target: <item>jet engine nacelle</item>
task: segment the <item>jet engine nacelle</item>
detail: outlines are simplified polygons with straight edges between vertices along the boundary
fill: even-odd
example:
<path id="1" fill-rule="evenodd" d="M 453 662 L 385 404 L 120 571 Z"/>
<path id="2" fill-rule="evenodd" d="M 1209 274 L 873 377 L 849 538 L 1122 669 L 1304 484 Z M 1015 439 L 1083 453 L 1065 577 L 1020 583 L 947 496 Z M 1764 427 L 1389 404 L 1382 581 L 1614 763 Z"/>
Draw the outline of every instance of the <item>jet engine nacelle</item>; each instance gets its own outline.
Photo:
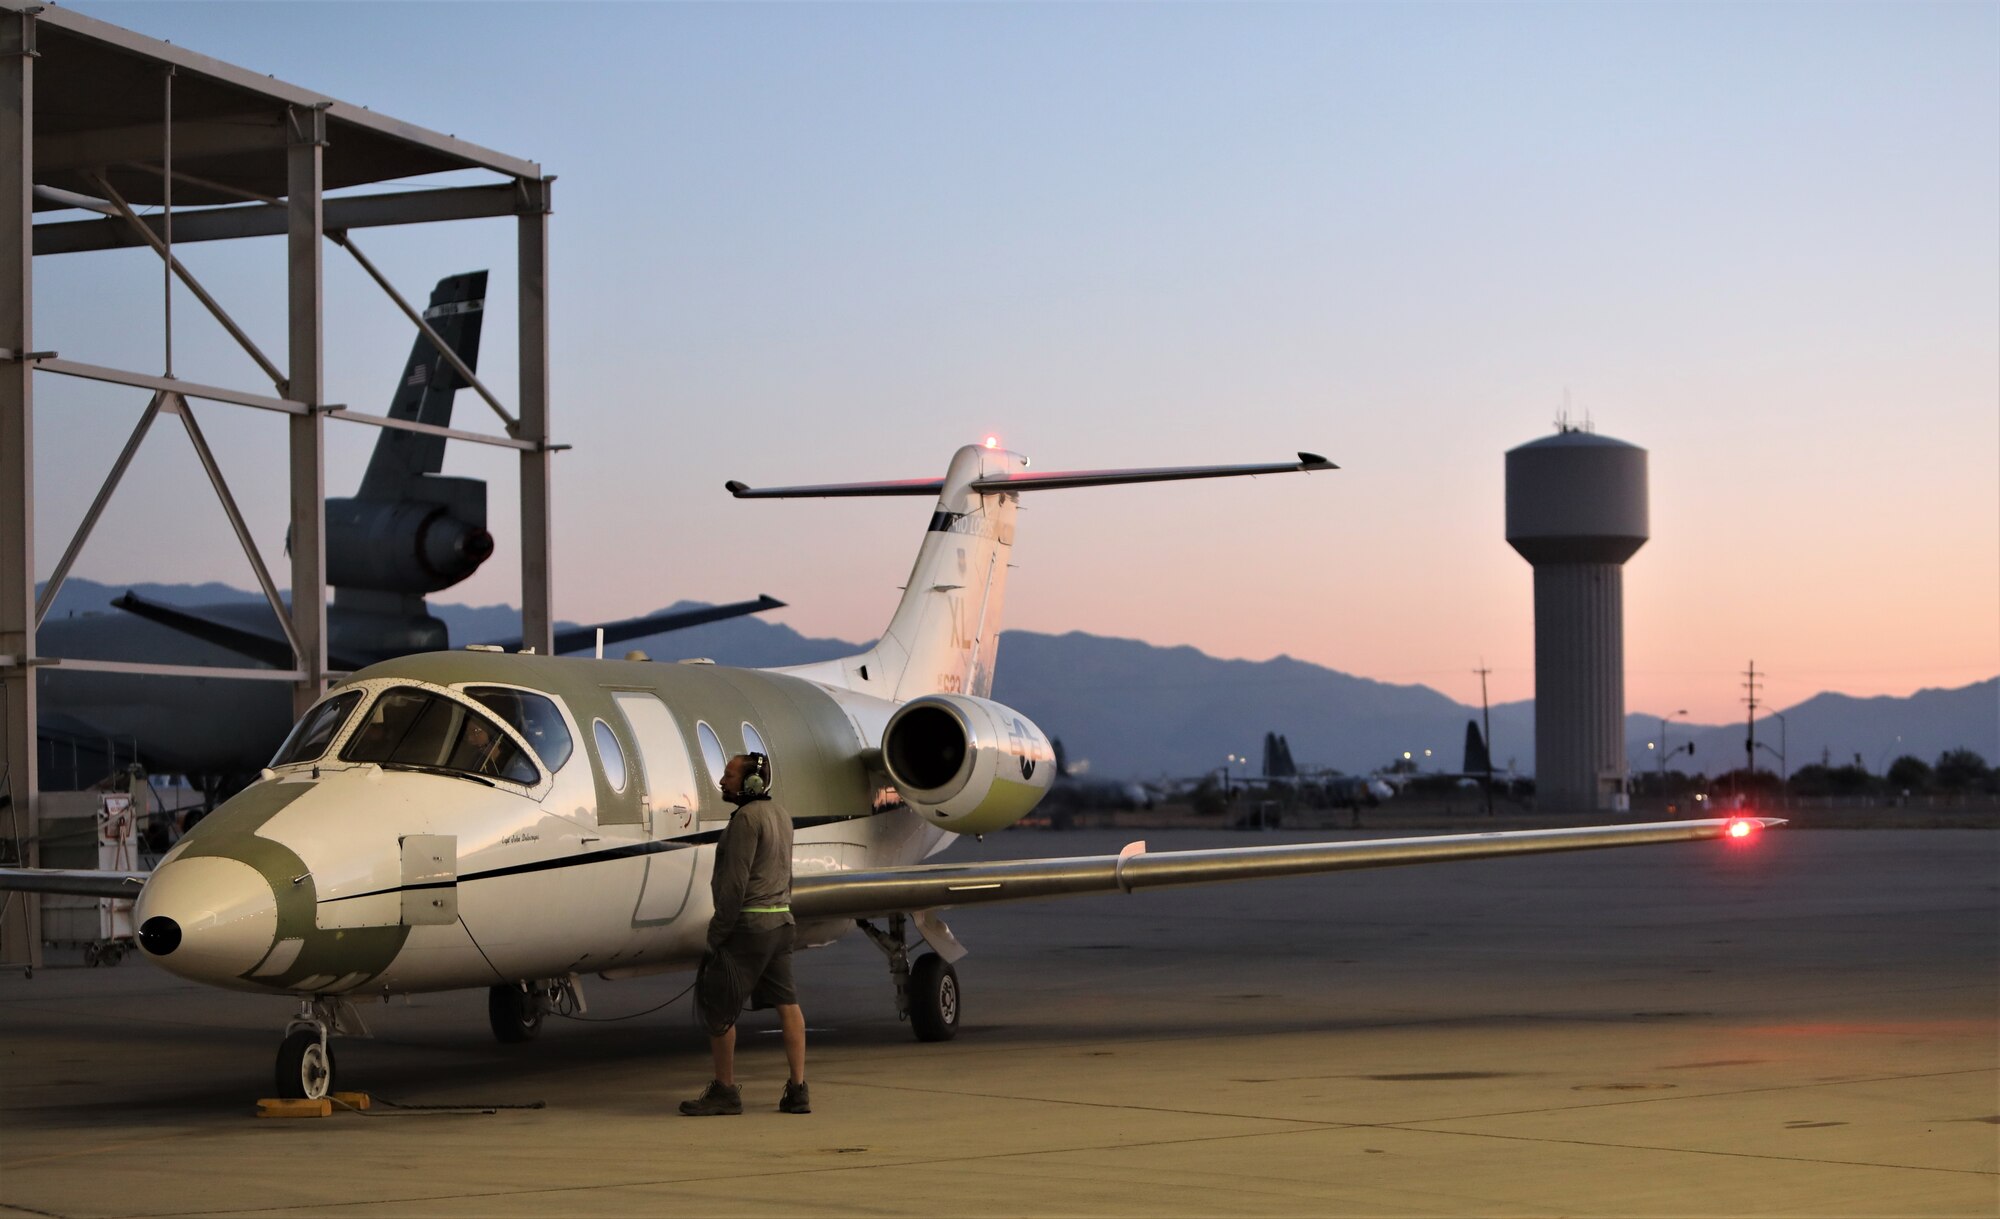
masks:
<path id="1" fill-rule="evenodd" d="M 485 528 L 484 482 L 426 476 L 423 489 L 436 492 L 435 498 L 364 499 L 352 498 L 328 499 L 326 509 L 327 583 L 340 587 L 419 595 L 445 589 L 471 576 L 494 551 L 493 539 Z"/>
<path id="2" fill-rule="evenodd" d="M 889 719 L 882 737 L 883 761 L 903 800 L 930 820 L 958 833 L 986 833 L 1010 826 L 1031 811 L 1050 787 L 1056 769 L 1050 740 L 1019 712 L 989 700 L 952 693 L 924 696 L 903 705 Z"/>

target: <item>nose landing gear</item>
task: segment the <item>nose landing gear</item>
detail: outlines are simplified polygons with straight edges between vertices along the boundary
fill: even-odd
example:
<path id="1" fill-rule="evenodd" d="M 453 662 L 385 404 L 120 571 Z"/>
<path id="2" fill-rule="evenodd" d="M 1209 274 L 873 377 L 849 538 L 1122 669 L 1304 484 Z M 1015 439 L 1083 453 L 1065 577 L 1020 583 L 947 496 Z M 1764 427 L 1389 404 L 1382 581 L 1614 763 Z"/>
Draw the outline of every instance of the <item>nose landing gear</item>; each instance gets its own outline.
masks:
<path id="1" fill-rule="evenodd" d="M 334 1058 L 329 1038 L 334 1032 L 367 1036 L 368 1031 L 351 1002 L 332 996 L 315 996 L 301 999 L 299 1012 L 288 1025 L 277 1055 L 275 1070 L 276 1096 L 285 1099 L 322 1099 L 331 1092 L 334 1073 Z"/>

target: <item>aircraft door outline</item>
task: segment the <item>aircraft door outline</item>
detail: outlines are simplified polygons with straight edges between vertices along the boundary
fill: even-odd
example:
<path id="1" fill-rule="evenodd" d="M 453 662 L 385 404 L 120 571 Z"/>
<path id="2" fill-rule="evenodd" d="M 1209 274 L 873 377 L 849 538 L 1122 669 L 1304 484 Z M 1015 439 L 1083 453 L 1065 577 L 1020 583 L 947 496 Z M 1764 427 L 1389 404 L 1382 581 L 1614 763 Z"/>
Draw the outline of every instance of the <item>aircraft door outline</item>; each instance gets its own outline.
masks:
<path id="1" fill-rule="evenodd" d="M 638 772 L 628 780 L 638 792 L 643 812 L 645 837 L 651 842 L 669 844 L 696 829 L 698 804 L 694 766 L 685 739 L 672 714 L 657 695 L 649 692 L 613 691 L 613 699 L 638 749 L 628 763 Z M 690 846 L 670 845 L 647 856 L 645 877 L 633 916 L 634 925 L 656 925 L 671 922 L 682 913 L 692 887 L 696 850 Z"/>

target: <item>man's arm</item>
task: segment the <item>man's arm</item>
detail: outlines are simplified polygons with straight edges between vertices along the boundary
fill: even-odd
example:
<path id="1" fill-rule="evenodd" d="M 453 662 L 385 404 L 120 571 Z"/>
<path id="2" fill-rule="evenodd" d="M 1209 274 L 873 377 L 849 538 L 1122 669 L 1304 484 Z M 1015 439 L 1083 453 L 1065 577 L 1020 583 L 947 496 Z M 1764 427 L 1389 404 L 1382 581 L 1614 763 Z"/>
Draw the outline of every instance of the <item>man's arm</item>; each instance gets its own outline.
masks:
<path id="1" fill-rule="evenodd" d="M 715 910 L 708 928 L 707 943 L 711 950 L 717 950 L 740 919 L 756 848 L 756 832 L 749 819 L 740 814 L 731 818 L 718 843 L 712 885 Z"/>

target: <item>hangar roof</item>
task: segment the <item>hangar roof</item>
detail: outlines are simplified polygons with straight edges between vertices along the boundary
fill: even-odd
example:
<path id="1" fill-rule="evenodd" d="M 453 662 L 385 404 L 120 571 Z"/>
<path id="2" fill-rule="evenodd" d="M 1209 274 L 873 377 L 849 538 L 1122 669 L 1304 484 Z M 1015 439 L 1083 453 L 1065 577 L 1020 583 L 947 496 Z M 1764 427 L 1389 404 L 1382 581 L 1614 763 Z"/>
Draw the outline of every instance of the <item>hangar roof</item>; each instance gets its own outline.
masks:
<path id="1" fill-rule="evenodd" d="M 94 196 L 101 192 L 88 175 L 99 172 L 134 205 L 163 203 L 165 76 L 172 70 L 172 157 L 175 207 L 276 199 L 286 195 L 290 110 L 319 108 L 325 111 L 324 190 L 337 189 L 456 170 L 481 169 L 515 178 L 541 179 L 541 166 L 448 136 L 51 5 L 0 0 L 0 14 L 35 13 L 34 183 Z M 63 207 L 63 203 L 37 198 L 37 210 Z"/>

